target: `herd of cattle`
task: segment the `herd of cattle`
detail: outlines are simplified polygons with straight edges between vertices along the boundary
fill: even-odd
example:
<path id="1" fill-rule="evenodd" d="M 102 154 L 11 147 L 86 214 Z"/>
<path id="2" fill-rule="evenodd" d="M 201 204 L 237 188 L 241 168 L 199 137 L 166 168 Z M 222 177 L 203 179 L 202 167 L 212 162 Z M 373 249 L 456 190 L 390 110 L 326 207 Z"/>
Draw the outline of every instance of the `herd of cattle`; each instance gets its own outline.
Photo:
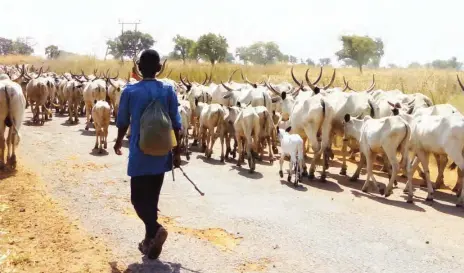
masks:
<path id="1" fill-rule="evenodd" d="M 243 164 L 246 156 L 250 172 L 255 171 L 255 159 L 264 160 L 264 149 L 268 149 L 268 159 L 272 164 L 279 142 L 281 147 L 280 173 L 282 177 L 283 155 L 289 155 L 291 164 L 300 165 L 295 184 L 302 175 L 313 179 L 317 163 L 322 165 L 321 180 L 325 181 L 327 169 L 334 158 L 332 147 L 337 136 L 343 138 L 341 175 L 346 175 L 347 147 L 351 149 L 349 157 L 354 159 L 357 152 L 361 153 L 357 169 L 350 180 L 358 180 L 361 168 L 367 166 L 367 178 L 362 190 L 366 193 L 371 185 L 377 193 L 390 196 L 398 174 L 402 169 L 408 178 L 405 190 L 408 194 L 407 202 L 412 202 L 413 195 L 412 176 L 417 170 L 427 183 L 428 201 L 433 200 L 434 189 L 443 186 L 444 173 L 449 157 L 453 162 L 450 167 L 457 168 L 458 180 L 454 189 L 458 197 L 457 206 L 464 206 L 463 181 L 464 116 L 450 104 L 434 105 L 431 99 L 421 93 L 406 94 L 399 90 L 376 90 L 374 75 L 371 87 L 362 91 L 353 90 L 345 79 L 343 87 L 332 87 L 337 73 L 334 69 L 330 82 L 326 86 L 319 85 L 323 71 L 322 66 L 316 81 L 310 81 L 308 68 L 304 80 L 298 80 L 292 69 L 291 74 L 295 84 L 284 82 L 272 85 L 268 79 L 260 83 L 252 83 L 241 73 L 244 84 L 232 81 L 235 70 L 225 82 L 212 83 L 212 75 L 207 75 L 202 83 L 192 82 L 181 74 L 178 82 L 167 77 L 161 78 L 165 68 L 165 62 L 157 79 L 173 86 L 178 95 L 179 103 L 178 109 L 182 119 L 181 145 L 188 161 L 189 157 L 189 128 L 192 128 L 193 146 L 200 145 L 207 158 L 211 157 L 215 141 L 219 138 L 221 145 L 220 161 L 239 155 L 237 166 Z M 109 76 L 109 72 L 97 74 L 96 69 L 92 75 L 65 73 L 61 75 L 28 65 L 4 66 L 0 78 L 0 168 L 16 166 L 15 148 L 19 143 L 21 126 L 23 122 L 25 109 L 30 105 L 33 113 L 32 123 L 42 124 L 52 117 L 52 108 L 56 108 L 56 114 L 69 114 L 68 123 L 77 123 L 80 116 L 86 115 L 86 131 L 93 122 L 96 133 L 95 149 L 107 149 L 107 136 L 112 114 L 116 120 L 120 97 L 126 85 L 137 83 L 135 78 L 123 79 Z M 386 189 L 379 189 L 372 171 L 376 155 L 382 155 L 384 169 L 391 177 Z M 430 178 L 428 162 L 430 153 L 437 159 L 438 175 L 433 188 Z M 314 155 L 308 172 L 304 158 L 311 147 Z M 464 92 L 464 87 L 458 76 L 457 81 Z M 5 127 L 9 127 L 8 136 L 5 140 Z M 7 146 L 6 164 L 3 157 Z M 287 180 L 291 179 L 292 166 Z M 399 153 L 402 160 L 396 159 Z"/>

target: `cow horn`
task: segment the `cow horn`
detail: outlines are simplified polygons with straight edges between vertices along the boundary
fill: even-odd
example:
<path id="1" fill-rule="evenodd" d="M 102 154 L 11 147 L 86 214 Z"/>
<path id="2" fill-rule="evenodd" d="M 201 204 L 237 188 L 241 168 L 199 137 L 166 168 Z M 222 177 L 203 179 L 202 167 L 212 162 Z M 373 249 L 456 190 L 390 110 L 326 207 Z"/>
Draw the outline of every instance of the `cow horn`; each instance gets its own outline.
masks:
<path id="1" fill-rule="evenodd" d="M 313 82 L 313 85 L 317 85 L 321 79 L 322 77 L 323 71 L 323 67 L 321 66 L 319 75 L 317 79 Z"/>
<path id="2" fill-rule="evenodd" d="M 41 67 L 37 76 L 36 79 L 40 77 L 43 71 L 43 67 Z"/>
<path id="3" fill-rule="evenodd" d="M 291 74 L 292 78 L 294 81 L 298 86 L 302 86 L 303 84 L 303 82 L 299 82 L 296 78 L 293 71 L 294 70 L 294 66 L 292 66 L 291 70 Z"/>
<path id="4" fill-rule="evenodd" d="M 138 68 L 138 66 L 134 58 L 133 60 L 133 64 L 135 69 L 134 69 L 136 74 L 137 74 L 138 77 L 143 78 L 143 77 L 140 72 Z"/>
<path id="5" fill-rule="evenodd" d="M 227 86 L 221 81 L 221 84 L 227 91 L 232 92 L 233 90 L 233 89 Z"/>
<path id="6" fill-rule="evenodd" d="M 160 70 L 156 75 L 156 76 L 160 76 L 164 71 L 166 66 L 166 63 L 167 59 L 165 59 Z"/>
<path id="7" fill-rule="evenodd" d="M 116 89 L 117 88 L 113 83 L 111 78 L 109 78 L 108 77 L 107 82 L 109 82 L 111 86 L 112 86 Z"/>
<path id="8" fill-rule="evenodd" d="M 228 81 L 226 82 L 230 83 L 231 82 L 234 75 L 239 69 L 236 69 L 236 71 L 235 69 L 229 77 Z"/>
<path id="9" fill-rule="evenodd" d="M 81 73 L 84 78 L 88 81 L 89 81 L 89 79 L 85 74 L 83 70 L 81 68 Z"/>
<path id="10" fill-rule="evenodd" d="M 343 75 L 344 86 L 345 84 L 343 91 L 344 92 L 348 89 L 349 89 L 348 83 Z"/>
<path id="11" fill-rule="evenodd" d="M 189 88 L 187 89 L 191 88 L 191 85 L 185 83 L 182 76 L 182 73 L 180 73 L 180 80 L 183 85 L 187 88 Z"/>
<path id="12" fill-rule="evenodd" d="M 376 84 L 375 79 L 375 75 L 374 73 L 372 78 L 372 82 L 371 86 L 366 90 L 366 92 L 370 92 L 374 89 Z"/>
<path id="13" fill-rule="evenodd" d="M 208 84 L 211 84 L 212 82 L 212 69 L 209 76 Z"/>
<path id="14" fill-rule="evenodd" d="M 323 89 L 326 90 L 330 88 L 334 82 L 335 80 L 336 74 L 336 70 L 335 68 L 331 79 L 331 80 L 328 85 L 324 86 Z"/>
<path id="15" fill-rule="evenodd" d="M 208 75 L 205 71 L 204 74 L 205 72 L 205 79 L 201 85 L 205 85 L 207 83 L 208 79 Z"/>
<path id="16" fill-rule="evenodd" d="M 247 77 L 243 75 L 243 71 L 241 69 L 241 74 L 242 80 L 249 84 L 255 88 L 257 88 L 257 84 L 255 83 L 250 82 Z"/>
<path id="17" fill-rule="evenodd" d="M 311 89 L 312 90 L 314 90 L 316 86 L 310 81 L 309 77 L 308 73 L 309 75 L 309 67 L 306 71 L 305 76 L 306 81 L 308 85 Z"/>
<path id="18" fill-rule="evenodd" d="M 169 77 L 171 74 L 173 70 L 174 69 L 171 69 L 166 76 L 166 78 L 170 78 Z"/>
<path id="19" fill-rule="evenodd" d="M 460 86 L 462 90 L 463 92 L 464 90 L 464 86 L 459 77 L 459 75 L 457 75 L 457 79 Z"/>
<path id="20" fill-rule="evenodd" d="M 274 89 L 270 83 L 266 82 L 265 83 L 265 84 L 268 88 L 270 90 L 274 93 L 279 96 L 281 96 L 281 95 L 278 91 Z"/>

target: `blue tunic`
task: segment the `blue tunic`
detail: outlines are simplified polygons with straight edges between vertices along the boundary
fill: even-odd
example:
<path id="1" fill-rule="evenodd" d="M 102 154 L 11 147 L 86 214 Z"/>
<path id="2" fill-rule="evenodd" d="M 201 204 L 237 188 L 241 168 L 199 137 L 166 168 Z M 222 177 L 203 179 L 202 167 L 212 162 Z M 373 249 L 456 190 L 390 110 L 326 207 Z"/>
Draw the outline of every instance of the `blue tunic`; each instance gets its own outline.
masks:
<path id="1" fill-rule="evenodd" d="M 154 98 L 160 99 L 171 119 L 173 129 L 181 129 L 181 118 L 178 109 L 178 101 L 176 93 L 171 85 L 155 80 L 145 80 L 132 85 L 127 85 L 121 96 L 116 126 L 119 128 L 131 125 L 131 131 L 129 151 L 128 176 L 133 177 L 147 175 L 155 175 L 167 172 L 172 170 L 172 152 L 164 156 L 152 156 L 144 154 L 139 148 L 138 144 L 140 137 L 140 120 L 143 113 L 146 108 Z"/>

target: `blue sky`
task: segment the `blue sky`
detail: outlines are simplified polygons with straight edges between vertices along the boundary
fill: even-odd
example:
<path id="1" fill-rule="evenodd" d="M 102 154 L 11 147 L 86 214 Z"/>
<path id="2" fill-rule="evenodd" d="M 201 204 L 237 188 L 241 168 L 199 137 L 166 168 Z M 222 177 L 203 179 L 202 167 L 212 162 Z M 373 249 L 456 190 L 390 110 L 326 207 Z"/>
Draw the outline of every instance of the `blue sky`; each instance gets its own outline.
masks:
<path id="1" fill-rule="evenodd" d="M 0 37 L 13 38 L 20 36 L 34 37 L 37 44 L 35 53 L 42 56 L 47 45 L 54 44 L 65 50 L 83 54 L 94 54 L 102 58 L 106 48 L 105 41 L 109 38 L 116 36 L 120 33 L 119 19 L 127 21 L 140 20 L 139 30 L 150 33 L 157 41 L 155 48 L 165 55 L 173 48 L 172 37 L 178 34 L 194 39 L 207 32 L 220 33 L 226 37 L 230 46 L 229 51 L 234 52 L 236 47 L 250 44 L 257 41 L 276 41 L 283 52 L 302 58 L 310 57 L 314 60 L 325 57 L 335 58 L 334 54 L 340 47 L 339 36 L 346 34 L 368 35 L 383 38 L 385 45 L 385 55 L 381 64 L 395 63 L 401 65 L 406 65 L 413 61 L 429 62 L 435 59 L 449 59 L 452 55 L 464 60 L 464 31 L 459 19 L 464 9 L 464 1 L 460 0 L 324 0 L 288 0 L 284 1 L 258 0 L 234 0 L 234 2 L 213 0 L 168 1 L 114 0 L 90 0 L 68 1 L 46 0 L 25 0 L 19 1 L 0 0 L 2 8 L 2 25 L 0 29 Z"/>

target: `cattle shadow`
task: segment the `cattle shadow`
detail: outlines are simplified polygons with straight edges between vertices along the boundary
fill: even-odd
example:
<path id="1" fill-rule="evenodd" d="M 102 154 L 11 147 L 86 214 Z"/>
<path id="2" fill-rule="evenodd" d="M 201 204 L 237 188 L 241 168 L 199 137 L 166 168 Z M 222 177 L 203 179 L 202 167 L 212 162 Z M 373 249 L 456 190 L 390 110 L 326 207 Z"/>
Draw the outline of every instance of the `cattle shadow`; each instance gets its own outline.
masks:
<path id="1" fill-rule="evenodd" d="M 42 124 L 39 122 L 34 122 L 31 120 L 25 120 L 23 123 L 24 126 L 33 127 L 40 127 L 44 125 L 46 125 L 44 124 L 46 123 Z"/>
<path id="2" fill-rule="evenodd" d="M 355 197 L 360 198 L 365 197 L 383 204 L 389 205 L 404 209 L 416 211 L 421 212 L 425 212 L 425 209 L 418 207 L 415 203 L 411 204 L 407 203 L 404 201 L 392 200 L 379 195 L 369 194 L 371 193 L 366 193 L 355 190 L 351 190 L 351 192 Z M 417 198 L 414 199 L 417 200 Z"/>
<path id="3" fill-rule="evenodd" d="M 109 155 L 109 153 L 105 148 L 100 154 L 100 150 L 98 149 L 92 149 L 92 151 L 88 154 L 98 157 L 100 157 Z"/>
<path id="4" fill-rule="evenodd" d="M 460 207 L 456 207 L 455 203 L 457 202 L 457 197 L 455 197 L 456 199 L 451 202 L 448 202 L 451 204 L 447 204 L 440 202 L 434 201 L 438 199 L 436 192 L 434 195 L 435 200 L 432 202 L 424 202 L 426 205 L 440 212 L 458 217 L 463 218 L 464 218 L 464 208 Z"/>
<path id="5" fill-rule="evenodd" d="M 144 256 L 141 263 L 133 263 L 127 266 L 127 269 L 123 270 L 119 270 L 117 262 L 109 262 L 111 269 L 111 273 L 178 273 L 182 272 L 201 273 L 201 271 L 198 271 L 184 267 L 179 263 L 165 262 L 158 260 L 150 260 Z"/>
<path id="6" fill-rule="evenodd" d="M 4 179 L 6 179 L 15 176 L 17 173 L 18 172 L 17 169 L 12 169 L 7 166 L 6 166 L 2 169 L 0 169 L 0 181 Z"/>
<path id="7" fill-rule="evenodd" d="M 231 169 L 237 170 L 239 175 L 247 178 L 256 180 L 261 179 L 264 177 L 261 173 L 255 171 L 252 173 L 250 173 L 248 168 L 241 167 L 239 167 L 235 165 L 234 165 L 230 167 L 233 168 Z M 248 165 L 244 163 L 242 166 L 246 165 L 248 167 Z"/>
<path id="8" fill-rule="evenodd" d="M 96 132 L 94 131 L 82 129 L 79 129 L 79 130 L 81 133 L 81 135 L 88 136 L 96 136 Z"/>
<path id="9" fill-rule="evenodd" d="M 75 123 L 67 120 L 63 122 L 59 125 L 70 127 L 75 126 L 76 126 L 80 124 L 80 122 Z"/>
<path id="10" fill-rule="evenodd" d="M 200 159 L 205 163 L 216 166 L 220 165 L 224 165 L 227 163 L 223 162 L 220 162 L 220 160 L 212 157 L 211 158 L 207 158 L 207 157 L 201 154 L 200 154 L 195 157 L 198 159 Z"/>
<path id="11" fill-rule="evenodd" d="M 308 177 L 303 177 L 302 181 L 300 183 L 304 184 L 313 188 L 317 188 L 317 189 L 335 192 L 339 193 L 344 191 L 338 184 L 338 183 L 330 181 L 326 179 L 326 182 L 322 181 L 317 177 L 313 179 L 309 179 Z"/>
<path id="12" fill-rule="evenodd" d="M 296 188 L 293 182 L 288 182 L 287 180 L 281 179 L 280 181 L 281 185 L 284 185 L 296 191 L 303 192 L 307 192 L 308 190 L 308 188 L 300 184 L 303 184 L 301 181 Z"/>

